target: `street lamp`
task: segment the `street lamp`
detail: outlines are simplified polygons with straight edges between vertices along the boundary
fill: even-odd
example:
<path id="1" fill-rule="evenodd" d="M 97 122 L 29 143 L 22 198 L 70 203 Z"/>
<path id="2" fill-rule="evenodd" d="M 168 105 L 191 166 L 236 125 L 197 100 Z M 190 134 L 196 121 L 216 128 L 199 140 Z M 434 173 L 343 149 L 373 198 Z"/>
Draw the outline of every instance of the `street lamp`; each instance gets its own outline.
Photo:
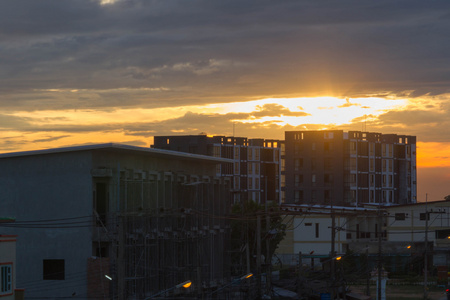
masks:
<path id="1" fill-rule="evenodd" d="M 183 288 L 187 289 L 188 288 L 192 285 L 192 283 L 189 279 L 188 281 L 183 282 L 176 285 L 172 287 L 155 294 L 149 297 L 144 299 L 144 300 L 151 299 L 175 289 Z"/>

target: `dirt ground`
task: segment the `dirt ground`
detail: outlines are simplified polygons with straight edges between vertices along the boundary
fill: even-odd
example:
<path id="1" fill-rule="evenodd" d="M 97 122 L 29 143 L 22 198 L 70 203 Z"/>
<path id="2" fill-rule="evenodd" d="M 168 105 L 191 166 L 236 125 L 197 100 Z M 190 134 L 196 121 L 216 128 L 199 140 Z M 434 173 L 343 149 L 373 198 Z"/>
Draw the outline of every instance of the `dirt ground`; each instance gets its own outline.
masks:
<path id="1" fill-rule="evenodd" d="M 397 286 L 391 285 L 387 285 L 386 290 L 386 299 L 391 300 L 424 299 L 424 291 L 423 286 L 419 286 L 415 285 L 413 286 L 405 285 Z M 445 288 L 443 287 L 430 286 L 428 289 L 428 299 L 432 300 L 436 300 L 445 299 Z M 365 295 L 366 290 L 366 286 L 350 286 L 351 291 L 354 292 Z M 377 291 L 375 286 L 371 285 L 370 288 L 370 295 L 372 299 L 376 299 L 376 295 Z"/>

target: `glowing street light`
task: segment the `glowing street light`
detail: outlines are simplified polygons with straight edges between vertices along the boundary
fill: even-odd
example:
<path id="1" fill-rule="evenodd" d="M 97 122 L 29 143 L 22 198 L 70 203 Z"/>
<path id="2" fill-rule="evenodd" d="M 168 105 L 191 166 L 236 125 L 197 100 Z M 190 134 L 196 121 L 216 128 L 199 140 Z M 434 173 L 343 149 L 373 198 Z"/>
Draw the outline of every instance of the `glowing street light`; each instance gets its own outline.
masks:
<path id="1" fill-rule="evenodd" d="M 181 287 L 185 288 L 189 288 L 192 284 L 193 283 L 189 280 L 187 281 L 186 281 L 177 285 L 176 288 L 181 288 Z"/>
<path id="2" fill-rule="evenodd" d="M 248 279 L 249 278 L 253 276 L 253 273 L 249 273 L 245 275 L 241 277 L 240 276 L 240 280 Z"/>
<path id="3" fill-rule="evenodd" d="M 163 294 L 175 289 L 181 288 L 185 288 L 185 289 L 189 288 L 192 284 L 193 283 L 189 280 L 184 282 L 183 282 L 176 285 L 172 287 L 155 294 L 149 297 L 144 299 L 144 300 L 151 299 L 155 297 Z"/>

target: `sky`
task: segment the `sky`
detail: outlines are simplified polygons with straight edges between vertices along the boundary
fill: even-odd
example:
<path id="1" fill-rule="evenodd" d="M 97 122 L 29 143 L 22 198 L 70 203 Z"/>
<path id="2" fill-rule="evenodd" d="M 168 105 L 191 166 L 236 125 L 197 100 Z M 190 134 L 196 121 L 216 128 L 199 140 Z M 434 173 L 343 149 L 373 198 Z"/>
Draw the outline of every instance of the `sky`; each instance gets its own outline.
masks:
<path id="1" fill-rule="evenodd" d="M 351 0 L 216 1 L 206 0 L 44 0 L 34 1 L 0 1 L 0 153 L 109 142 L 149 147 L 155 135 L 206 134 L 283 139 L 285 131 L 336 129 L 417 135 L 418 201 L 441 200 L 450 193 L 450 77 L 450 1 L 383 0 L 377 1 Z"/>

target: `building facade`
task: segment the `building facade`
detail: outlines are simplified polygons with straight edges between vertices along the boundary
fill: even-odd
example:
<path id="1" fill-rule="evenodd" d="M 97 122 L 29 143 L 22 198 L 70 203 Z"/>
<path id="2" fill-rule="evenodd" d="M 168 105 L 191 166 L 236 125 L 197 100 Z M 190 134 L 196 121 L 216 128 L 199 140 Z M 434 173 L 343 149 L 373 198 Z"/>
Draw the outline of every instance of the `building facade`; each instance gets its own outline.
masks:
<path id="1" fill-rule="evenodd" d="M 285 131 L 285 153 L 283 167 L 283 183 L 282 202 L 287 203 L 359 206 L 365 203 L 404 204 L 415 203 L 417 199 L 416 182 L 416 137 L 412 136 L 354 131 L 344 132 L 340 130 L 326 130 L 322 131 Z"/>
<path id="2" fill-rule="evenodd" d="M 204 135 L 188 135 L 184 136 L 155 136 L 153 148 L 156 148 L 217 157 L 232 159 L 234 163 L 224 163 L 217 166 L 216 175 L 229 178 L 233 181 L 233 202 L 238 203 L 241 201 L 252 200 L 258 203 L 264 203 L 269 200 L 277 203 L 281 202 L 280 184 L 281 172 L 280 164 L 281 160 L 281 151 L 283 142 L 279 140 L 259 139 L 248 139 L 243 137 L 210 136 Z"/>
<path id="3" fill-rule="evenodd" d="M 346 258 L 367 257 L 370 263 L 360 270 L 363 277 L 364 272 L 375 268 L 380 257 L 384 268 L 391 273 L 403 273 L 413 272 L 421 276 L 426 268 L 429 272 L 442 270 L 447 282 L 447 273 L 450 268 L 450 201 L 432 201 L 434 202 L 384 206 L 374 205 L 367 205 L 363 207 L 334 207 L 319 205 L 283 205 L 283 209 L 286 213 L 287 235 L 278 248 L 276 254 L 284 264 L 297 265 L 302 258 L 302 264 L 315 268 L 322 268 L 322 262 L 329 261 L 332 250 L 332 241 L 336 242 L 334 248 L 336 255 Z M 332 225 L 334 216 L 334 231 Z"/>
<path id="4" fill-rule="evenodd" d="M 0 155 L 0 211 L 4 214 L 15 218 L 17 222 L 1 230 L 8 235 L 20 235 L 21 241 L 17 247 L 17 285 L 25 289 L 27 297 L 36 298 L 143 299 L 187 280 L 191 280 L 190 297 L 194 298 L 221 284 L 224 279 L 229 277 L 229 243 L 230 227 L 226 218 L 230 211 L 229 194 L 230 186 L 229 179 L 215 176 L 216 164 L 225 163 L 226 159 L 116 144 L 95 145 L 3 154 Z"/>

